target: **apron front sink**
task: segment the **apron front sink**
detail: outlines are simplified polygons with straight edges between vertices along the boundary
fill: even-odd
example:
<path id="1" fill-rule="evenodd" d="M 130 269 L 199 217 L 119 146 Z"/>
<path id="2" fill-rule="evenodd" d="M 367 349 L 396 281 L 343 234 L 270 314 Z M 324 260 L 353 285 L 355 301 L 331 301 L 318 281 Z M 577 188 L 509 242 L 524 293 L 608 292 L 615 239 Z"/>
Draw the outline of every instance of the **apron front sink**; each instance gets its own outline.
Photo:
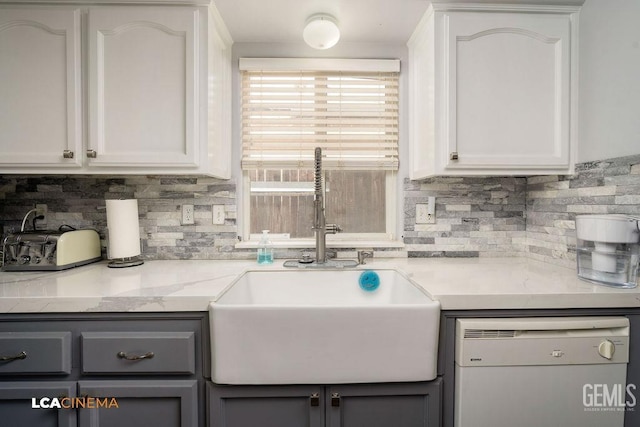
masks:
<path id="1" fill-rule="evenodd" d="M 212 381 L 221 384 L 321 384 L 424 381 L 435 379 L 436 373 L 440 305 L 403 274 L 394 270 L 347 270 L 335 271 L 327 270 L 297 271 L 248 271 L 231 284 L 210 306 L 212 361 Z"/>

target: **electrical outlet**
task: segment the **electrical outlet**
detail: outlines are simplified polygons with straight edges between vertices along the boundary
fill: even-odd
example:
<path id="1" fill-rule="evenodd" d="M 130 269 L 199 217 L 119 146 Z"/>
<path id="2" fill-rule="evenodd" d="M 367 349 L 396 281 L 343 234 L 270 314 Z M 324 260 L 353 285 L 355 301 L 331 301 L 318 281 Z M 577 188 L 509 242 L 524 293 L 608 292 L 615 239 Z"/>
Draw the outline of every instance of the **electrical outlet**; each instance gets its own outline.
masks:
<path id="1" fill-rule="evenodd" d="M 225 222 L 225 214 L 224 205 L 213 205 L 212 208 L 212 223 L 215 225 L 223 225 Z"/>
<path id="2" fill-rule="evenodd" d="M 41 219 L 35 220 L 34 221 L 35 227 L 40 228 L 45 228 L 46 230 L 47 224 L 47 218 L 48 208 L 46 204 L 36 204 L 36 209 L 35 218 L 41 217 Z"/>
<path id="3" fill-rule="evenodd" d="M 37 204 L 35 205 L 36 211 L 36 216 L 42 216 L 46 218 L 47 212 L 48 212 L 48 208 L 46 204 Z"/>
<path id="4" fill-rule="evenodd" d="M 182 205 L 182 221 L 181 221 L 183 225 L 192 225 L 195 223 L 194 216 L 194 205 L 188 205 L 184 204 L 186 205 Z"/>
<path id="5" fill-rule="evenodd" d="M 428 208 L 427 210 L 428 205 L 426 204 L 416 204 L 416 224 L 424 224 L 428 223 Z"/>

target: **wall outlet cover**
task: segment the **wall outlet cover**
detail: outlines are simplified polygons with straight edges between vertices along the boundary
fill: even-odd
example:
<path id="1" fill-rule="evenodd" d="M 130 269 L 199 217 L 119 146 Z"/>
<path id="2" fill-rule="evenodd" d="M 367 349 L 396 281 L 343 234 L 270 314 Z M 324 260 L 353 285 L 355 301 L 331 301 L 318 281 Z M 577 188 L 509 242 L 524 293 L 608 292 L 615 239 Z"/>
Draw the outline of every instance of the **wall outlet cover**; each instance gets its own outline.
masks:
<path id="1" fill-rule="evenodd" d="M 428 223 L 428 205 L 426 204 L 416 204 L 416 224 L 424 224 Z"/>
<path id="2" fill-rule="evenodd" d="M 430 196 L 428 198 L 426 223 L 431 224 L 435 224 L 436 220 L 435 209 L 435 196 Z"/>
<path id="3" fill-rule="evenodd" d="M 434 224 L 436 219 L 435 212 L 435 197 L 431 196 L 432 197 L 428 197 L 428 203 L 420 203 L 416 204 L 416 224 Z"/>
<path id="4" fill-rule="evenodd" d="M 224 225 L 225 221 L 225 214 L 224 205 L 213 205 L 212 208 L 212 221 L 214 225 Z"/>
<path id="5" fill-rule="evenodd" d="M 186 205 L 182 205 L 182 218 L 181 223 L 184 225 L 192 225 L 195 223 L 194 214 L 194 205 L 190 205 L 184 204 Z"/>
<path id="6" fill-rule="evenodd" d="M 48 208 L 46 204 L 37 204 L 35 205 L 36 211 L 36 216 L 44 216 L 46 217 L 48 210 Z"/>

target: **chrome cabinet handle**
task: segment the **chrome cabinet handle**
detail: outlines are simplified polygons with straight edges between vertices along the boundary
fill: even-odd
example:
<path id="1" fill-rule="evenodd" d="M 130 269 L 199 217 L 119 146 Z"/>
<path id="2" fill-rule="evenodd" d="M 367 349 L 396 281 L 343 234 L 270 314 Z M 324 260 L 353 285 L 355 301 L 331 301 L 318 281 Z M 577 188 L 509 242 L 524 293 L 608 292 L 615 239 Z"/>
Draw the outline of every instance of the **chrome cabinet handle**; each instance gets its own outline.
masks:
<path id="1" fill-rule="evenodd" d="M 450 155 L 450 160 L 455 161 L 459 159 L 459 157 L 458 152 L 451 152 Z"/>
<path id="2" fill-rule="evenodd" d="M 154 353 L 152 352 L 148 352 L 142 355 L 127 355 L 124 351 L 123 353 L 122 351 L 117 353 L 117 357 L 121 359 L 129 360 L 133 361 L 145 359 L 150 359 L 154 357 Z"/>
<path id="3" fill-rule="evenodd" d="M 27 354 L 25 351 L 21 351 L 19 354 L 12 356 L 0 356 L 0 361 L 5 362 L 5 361 L 9 361 L 25 359 L 27 358 Z"/>
<path id="4" fill-rule="evenodd" d="M 87 150 L 86 152 L 87 158 L 96 158 L 97 156 L 97 152 L 94 150 Z"/>
<path id="5" fill-rule="evenodd" d="M 63 153 L 63 158 L 66 159 L 73 159 L 74 157 L 74 152 L 70 150 L 64 150 Z"/>

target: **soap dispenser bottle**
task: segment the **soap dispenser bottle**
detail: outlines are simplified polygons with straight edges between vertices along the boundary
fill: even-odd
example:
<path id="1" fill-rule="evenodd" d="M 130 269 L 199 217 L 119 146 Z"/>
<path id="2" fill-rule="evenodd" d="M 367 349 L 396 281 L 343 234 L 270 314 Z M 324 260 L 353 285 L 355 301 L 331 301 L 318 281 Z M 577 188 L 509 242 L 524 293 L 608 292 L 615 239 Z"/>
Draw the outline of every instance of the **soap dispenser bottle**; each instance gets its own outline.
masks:
<path id="1" fill-rule="evenodd" d="M 263 230 L 257 253 L 257 260 L 258 264 L 273 264 L 273 247 L 271 242 L 269 239 L 269 230 Z"/>

